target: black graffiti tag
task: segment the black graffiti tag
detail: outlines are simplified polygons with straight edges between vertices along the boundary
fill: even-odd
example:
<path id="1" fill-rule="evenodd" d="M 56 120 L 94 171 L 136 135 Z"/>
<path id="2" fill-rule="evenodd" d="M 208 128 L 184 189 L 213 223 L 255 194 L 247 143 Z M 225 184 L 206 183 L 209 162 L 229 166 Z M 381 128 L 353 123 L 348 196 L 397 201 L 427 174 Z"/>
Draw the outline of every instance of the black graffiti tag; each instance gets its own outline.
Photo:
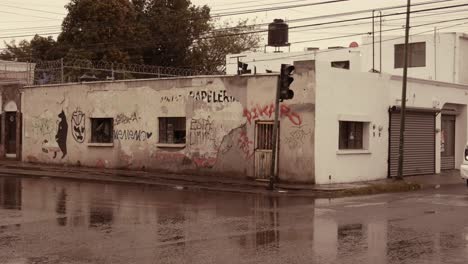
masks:
<path id="1" fill-rule="evenodd" d="M 114 130 L 114 139 L 119 140 L 125 140 L 144 141 L 148 140 L 152 137 L 153 133 L 141 130 L 124 130 L 116 129 L 118 130 Z"/>
<path id="2" fill-rule="evenodd" d="M 72 115 L 71 121 L 72 127 L 72 135 L 76 142 L 81 143 L 85 142 L 85 115 L 82 111 L 78 110 L 76 110 Z"/>

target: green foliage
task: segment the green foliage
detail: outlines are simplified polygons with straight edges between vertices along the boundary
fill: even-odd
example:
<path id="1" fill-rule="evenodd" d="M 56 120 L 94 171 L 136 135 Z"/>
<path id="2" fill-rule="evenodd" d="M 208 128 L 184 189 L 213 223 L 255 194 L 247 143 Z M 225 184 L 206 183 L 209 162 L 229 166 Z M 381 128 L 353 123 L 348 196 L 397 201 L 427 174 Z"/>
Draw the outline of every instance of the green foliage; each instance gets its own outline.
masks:
<path id="1" fill-rule="evenodd" d="M 88 0 L 72 0 L 66 6 L 68 13 L 62 24 L 62 32 L 56 41 L 51 37 L 44 37 L 36 36 L 30 41 L 21 41 L 18 45 L 14 42 L 6 44 L 6 49 L 0 53 L 0 59 L 26 61 L 30 59 L 41 60 L 53 60 L 61 58 L 111 61 L 117 63 L 131 63 L 190 68 L 211 72 L 224 70 L 225 58 L 227 53 L 238 53 L 256 48 L 261 40 L 258 34 L 251 34 L 239 35 L 255 28 L 247 26 L 247 20 L 241 21 L 234 28 L 232 23 L 225 23 L 220 26 L 227 29 L 215 30 L 215 24 L 210 15 L 210 8 L 206 6 L 195 6 L 188 0 L 108 0 L 104 1 Z"/>
<path id="2" fill-rule="evenodd" d="M 216 30 L 213 25 L 211 33 L 200 39 L 194 42 L 192 53 L 192 66 L 200 69 L 206 72 L 225 72 L 226 54 L 237 54 L 245 51 L 258 49 L 262 37 L 258 34 L 252 34 L 249 32 L 256 31 L 254 26 L 249 26 L 249 20 L 241 20 L 234 26 L 232 22 L 225 22 Z"/>

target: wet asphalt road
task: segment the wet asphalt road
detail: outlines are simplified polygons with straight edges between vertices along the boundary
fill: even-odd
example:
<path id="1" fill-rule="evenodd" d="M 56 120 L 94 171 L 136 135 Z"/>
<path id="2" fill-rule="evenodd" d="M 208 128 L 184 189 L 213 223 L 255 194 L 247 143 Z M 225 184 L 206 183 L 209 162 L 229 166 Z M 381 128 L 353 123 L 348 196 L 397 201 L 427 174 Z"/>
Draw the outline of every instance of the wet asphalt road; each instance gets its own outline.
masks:
<path id="1" fill-rule="evenodd" d="M 468 190 L 463 183 L 456 186 L 427 191 L 330 200 L 314 200 L 310 198 L 286 197 L 274 197 L 229 193 L 201 192 L 137 185 L 105 184 L 47 179 L 0 178 L 0 263 L 126 263 L 360 263 L 468 263 Z"/>

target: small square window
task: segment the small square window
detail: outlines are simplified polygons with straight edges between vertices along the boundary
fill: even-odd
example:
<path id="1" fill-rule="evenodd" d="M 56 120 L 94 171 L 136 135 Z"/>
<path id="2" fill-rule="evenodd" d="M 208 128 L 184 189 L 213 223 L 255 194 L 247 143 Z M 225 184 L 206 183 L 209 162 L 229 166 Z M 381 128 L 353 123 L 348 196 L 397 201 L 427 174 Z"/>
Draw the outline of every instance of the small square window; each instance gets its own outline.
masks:
<path id="1" fill-rule="evenodd" d="M 160 117 L 159 120 L 159 143 L 166 144 L 186 144 L 186 117 Z"/>
<path id="2" fill-rule="evenodd" d="M 339 121 L 339 150 L 354 149 L 364 149 L 363 143 L 364 133 L 364 122 Z"/>
<path id="3" fill-rule="evenodd" d="M 350 61 L 335 61 L 331 62 L 331 67 L 336 68 L 345 69 L 349 70 L 350 68 Z"/>
<path id="4" fill-rule="evenodd" d="M 113 141 L 113 118 L 91 118 L 91 143 L 112 143 Z"/>
<path id="5" fill-rule="evenodd" d="M 426 67 L 426 42 L 418 42 L 416 43 L 409 43 L 408 52 L 409 52 L 408 57 L 408 67 Z M 404 52 L 405 44 L 396 44 L 395 47 L 395 68 L 404 68 Z"/>

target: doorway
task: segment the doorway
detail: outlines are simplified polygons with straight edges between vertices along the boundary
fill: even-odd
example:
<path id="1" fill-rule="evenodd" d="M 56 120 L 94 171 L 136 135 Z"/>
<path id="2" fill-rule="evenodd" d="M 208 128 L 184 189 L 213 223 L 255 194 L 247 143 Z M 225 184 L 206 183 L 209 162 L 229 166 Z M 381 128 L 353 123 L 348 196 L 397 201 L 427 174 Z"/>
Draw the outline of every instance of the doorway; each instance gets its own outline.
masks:
<path id="1" fill-rule="evenodd" d="M 6 112 L 5 115 L 5 145 L 6 157 L 9 158 L 16 158 L 17 152 L 17 113 L 15 112 Z"/>
<path id="2" fill-rule="evenodd" d="M 441 134 L 441 170 L 450 170 L 455 169 L 455 137 L 456 119 L 456 115 L 442 115 Z"/>
<path id="3" fill-rule="evenodd" d="M 272 162 L 273 146 L 273 133 L 274 121 L 259 121 L 256 123 L 255 138 L 255 151 L 254 155 L 255 163 L 255 178 L 258 180 L 267 180 L 269 179 Z M 279 128 L 278 131 L 279 134 Z"/>

